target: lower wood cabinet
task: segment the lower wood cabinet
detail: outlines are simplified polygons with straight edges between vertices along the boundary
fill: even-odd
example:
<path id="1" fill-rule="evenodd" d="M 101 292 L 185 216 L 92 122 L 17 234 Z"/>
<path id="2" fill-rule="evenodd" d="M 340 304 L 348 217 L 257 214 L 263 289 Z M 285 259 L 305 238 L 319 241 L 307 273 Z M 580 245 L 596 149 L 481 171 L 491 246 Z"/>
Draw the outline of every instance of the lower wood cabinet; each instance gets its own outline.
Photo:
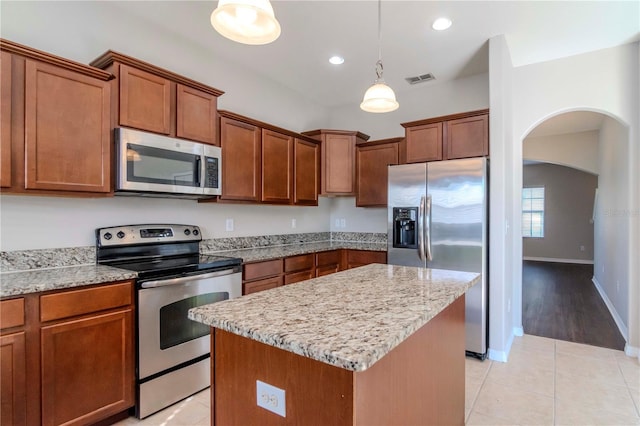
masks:
<path id="1" fill-rule="evenodd" d="M 285 276 L 284 277 L 284 284 L 291 284 L 313 278 L 315 275 L 315 255 L 312 253 L 288 257 L 284 259 Z"/>
<path id="2" fill-rule="evenodd" d="M 50 425 L 83 425 L 97 423 L 117 414 L 125 412 L 135 404 L 134 347 L 134 285 L 132 281 L 86 287 L 79 289 L 29 294 L 22 298 L 2 300 L 0 304 L 0 392 L 2 424 L 13 425 L 33 424 Z"/>
<path id="3" fill-rule="evenodd" d="M 0 301 L 0 418 L 2 424 L 13 425 L 27 425 L 26 382 L 26 345 L 25 322 L 25 304 L 24 297 Z"/>
<path id="4" fill-rule="evenodd" d="M 333 250 L 329 251 L 316 253 L 316 277 L 318 277 L 335 273 L 343 269 L 342 266 L 342 254 L 343 250 Z"/>
<path id="5" fill-rule="evenodd" d="M 283 259 L 275 259 L 260 262 L 248 263 L 243 266 L 243 295 L 254 293 L 256 292 L 271 289 L 283 285 L 283 280 L 282 276 L 283 272 Z"/>
<path id="6" fill-rule="evenodd" d="M 347 265 L 347 269 L 355 268 L 361 266 L 373 263 L 387 264 L 387 256 L 386 252 L 375 251 L 357 250 L 347 250 L 347 259 L 346 263 Z"/>
<path id="7" fill-rule="evenodd" d="M 26 365 L 25 332 L 21 331 L 14 333 L 0 336 L 0 416 L 3 424 L 10 425 L 26 425 Z"/>

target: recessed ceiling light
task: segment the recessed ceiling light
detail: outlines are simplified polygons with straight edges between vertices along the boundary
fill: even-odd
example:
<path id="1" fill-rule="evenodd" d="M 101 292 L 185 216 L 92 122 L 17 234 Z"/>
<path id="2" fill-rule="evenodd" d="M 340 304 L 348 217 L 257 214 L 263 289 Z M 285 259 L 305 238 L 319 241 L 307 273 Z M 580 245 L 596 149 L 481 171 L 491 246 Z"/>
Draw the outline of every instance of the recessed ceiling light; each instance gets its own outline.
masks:
<path id="1" fill-rule="evenodd" d="M 334 65 L 340 65 L 344 63 L 344 58 L 340 56 L 332 56 L 329 60 L 330 63 Z"/>
<path id="2" fill-rule="evenodd" d="M 448 29 L 452 24 L 451 20 L 445 17 L 442 17 L 437 19 L 433 22 L 432 27 L 435 30 L 440 31 Z"/>

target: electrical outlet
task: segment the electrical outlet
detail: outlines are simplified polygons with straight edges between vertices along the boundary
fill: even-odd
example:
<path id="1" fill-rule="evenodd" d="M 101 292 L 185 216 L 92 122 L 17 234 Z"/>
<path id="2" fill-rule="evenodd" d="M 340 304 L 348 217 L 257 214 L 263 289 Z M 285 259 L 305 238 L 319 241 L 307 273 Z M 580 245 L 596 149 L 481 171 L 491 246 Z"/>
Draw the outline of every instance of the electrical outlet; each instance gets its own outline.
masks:
<path id="1" fill-rule="evenodd" d="M 228 231 L 229 232 L 234 230 L 234 220 L 231 218 L 227 218 L 226 221 L 225 226 L 226 224 L 226 231 Z"/>
<path id="2" fill-rule="evenodd" d="M 585 251 L 585 246 L 583 245 L 580 246 L 580 251 L 583 252 Z"/>
<path id="3" fill-rule="evenodd" d="M 296 228 L 297 225 L 296 220 L 294 217 L 292 220 L 291 218 L 291 227 L 292 229 Z"/>
<path id="4" fill-rule="evenodd" d="M 265 409 L 286 418 L 286 409 L 285 390 L 276 387 L 258 380 L 256 381 L 257 401 L 257 405 Z"/>
<path id="5" fill-rule="evenodd" d="M 619 280 L 616 280 L 616 292 L 619 293 L 620 289 L 620 285 Z"/>
<path id="6" fill-rule="evenodd" d="M 511 311 L 511 301 L 509 298 L 508 303 L 507 310 L 509 314 Z"/>
<path id="7" fill-rule="evenodd" d="M 339 228 L 340 226 L 340 219 L 336 218 L 334 222 L 334 224 L 335 228 Z"/>
<path id="8" fill-rule="evenodd" d="M 340 221 L 340 226 L 341 228 L 345 228 L 346 226 L 346 220 L 345 218 L 341 218 Z"/>

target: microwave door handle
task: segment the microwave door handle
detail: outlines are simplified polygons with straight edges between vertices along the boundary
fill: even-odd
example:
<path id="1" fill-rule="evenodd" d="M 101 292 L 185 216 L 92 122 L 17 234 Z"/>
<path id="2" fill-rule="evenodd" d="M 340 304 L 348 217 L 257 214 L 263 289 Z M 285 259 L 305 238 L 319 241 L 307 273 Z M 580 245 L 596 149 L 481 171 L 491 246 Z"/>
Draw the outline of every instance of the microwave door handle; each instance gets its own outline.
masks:
<path id="1" fill-rule="evenodd" d="M 201 187 L 201 178 L 202 170 L 201 171 L 202 164 L 201 166 L 202 161 L 200 156 L 198 156 L 195 161 L 194 174 L 194 186 L 197 187 Z"/>

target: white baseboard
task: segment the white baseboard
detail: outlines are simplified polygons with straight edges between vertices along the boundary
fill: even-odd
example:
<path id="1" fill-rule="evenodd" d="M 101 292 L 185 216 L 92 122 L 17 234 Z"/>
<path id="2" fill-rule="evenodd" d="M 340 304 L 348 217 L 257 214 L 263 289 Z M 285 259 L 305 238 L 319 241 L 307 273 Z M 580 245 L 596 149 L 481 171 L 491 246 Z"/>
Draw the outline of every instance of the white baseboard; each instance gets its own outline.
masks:
<path id="1" fill-rule="evenodd" d="M 618 328 L 624 339 L 628 342 L 628 330 L 622 319 L 615 308 L 602 287 L 598 281 L 595 276 L 591 279 L 595 286 L 601 297 L 605 303 L 611 314 Z M 639 349 L 635 348 L 636 352 Z"/>
<path id="2" fill-rule="evenodd" d="M 506 346 L 506 350 L 500 351 L 489 348 L 488 353 L 488 358 L 494 361 L 507 362 L 508 358 L 513 342 L 514 338 L 514 333 L 509 338 Z"/>
<path id="3" fill-rule="evenodd" d="M 551 262 L 562 263 L 585 264 L 594 264 L 594 260 L 580 259 L 566 259 L 556 258 L 536 257 L 524 256 L 522 260 L 532 261 Z"/>
<path id="4" fill-rule="evenodd" d="M 522 326 L 518 326 L 520 327 L 514 327 L 513 334 L 514 332 L 514 336 L 521 337 L 524 335 L 524 331 Z"/>
<path id="5" fill-rule="evenodd" d="M 625 354 L 628 356 L 640 359 L 640 348 L 631 346 L 627 343 L 624 350 Z"/>

